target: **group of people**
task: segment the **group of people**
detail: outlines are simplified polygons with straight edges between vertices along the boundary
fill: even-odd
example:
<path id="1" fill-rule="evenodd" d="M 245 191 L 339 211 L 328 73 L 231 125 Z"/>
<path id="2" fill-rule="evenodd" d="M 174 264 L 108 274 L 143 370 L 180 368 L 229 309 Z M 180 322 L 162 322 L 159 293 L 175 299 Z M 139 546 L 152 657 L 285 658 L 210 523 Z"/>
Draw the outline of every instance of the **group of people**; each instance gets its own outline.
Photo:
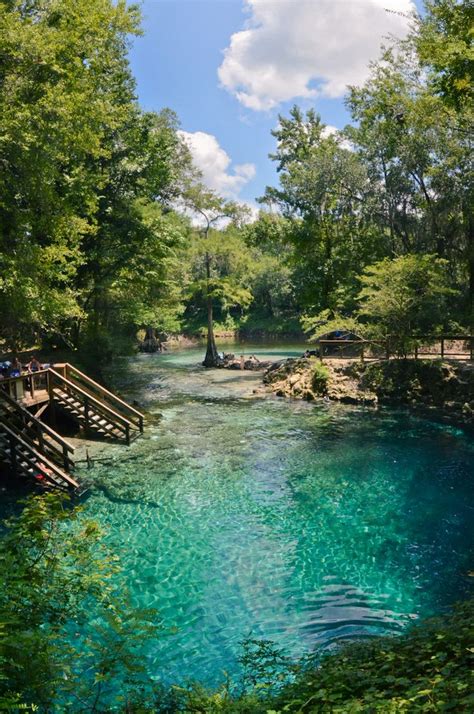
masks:
<path id="1" fill-rule="evenodd" d="M 17 377 L 21 376 L 26 372 L 29 374 L 37 372 L 43 369 L 43 365 L 38 360 L 35 355 L 32 355 L 30 361 L 24 366 L 17 357 L 14 357 L 12 362 L 7 361 L 0 364 L 0 380 L 12 377 Z"/>

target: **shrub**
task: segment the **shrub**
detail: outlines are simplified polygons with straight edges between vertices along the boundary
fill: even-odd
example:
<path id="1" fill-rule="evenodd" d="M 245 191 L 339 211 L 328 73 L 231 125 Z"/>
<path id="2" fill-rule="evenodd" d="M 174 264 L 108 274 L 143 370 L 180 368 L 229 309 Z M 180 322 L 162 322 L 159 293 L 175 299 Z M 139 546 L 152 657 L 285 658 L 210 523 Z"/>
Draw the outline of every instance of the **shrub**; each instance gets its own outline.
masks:
<path id="1" fill-rule="evenodd" d="M 319 395 L 323 395 L 327 393 L 327 389 L 330 376 L 330 372 L 328 368 L 324 365 L 318 362 L 315 366 L 312 378 L 312 388 L 315 393 Z"/>

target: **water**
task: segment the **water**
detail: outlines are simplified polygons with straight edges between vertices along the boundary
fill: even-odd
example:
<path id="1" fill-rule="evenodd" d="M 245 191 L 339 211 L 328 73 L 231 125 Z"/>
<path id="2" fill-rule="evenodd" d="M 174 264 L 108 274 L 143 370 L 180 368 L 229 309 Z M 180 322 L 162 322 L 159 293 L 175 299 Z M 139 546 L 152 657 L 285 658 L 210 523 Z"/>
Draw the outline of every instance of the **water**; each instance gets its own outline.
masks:
<path id="1" fill-rule="evenodd" d="M 91 471 L 95 488 L 86 503 L 85 515 L 97 519 L 109 529 L 108 540 L 120 555 L 136 605 L 157 607 L 169 632 L 146 651 L 152 675 L 174 683 L 191 677 L 211 685 L 221 680 L 223 670 L 235 675 L 241 640 L 247 636 L 270 639 L 294 656 L 345 638 L 401 631 L 412 619 L 438 611 L 469 595 L 474 493 L 472 442 L 462 431 L 416 418 L 404 412 L 292 401 L 252 394 L 261 377 L 251 373 L 205 370 L 197 366 L 203 351 L 187 350 L 179 353 L 139 357 L 118 377 L 126 394 L 144 404 L 151 416 L 145 435 L 129 448 L 109 446 L 105 450 L 114 463 L 98 465 Z M 248 350 L 276 357 L 302 353 L 302 348 L 273 348 Z"/>

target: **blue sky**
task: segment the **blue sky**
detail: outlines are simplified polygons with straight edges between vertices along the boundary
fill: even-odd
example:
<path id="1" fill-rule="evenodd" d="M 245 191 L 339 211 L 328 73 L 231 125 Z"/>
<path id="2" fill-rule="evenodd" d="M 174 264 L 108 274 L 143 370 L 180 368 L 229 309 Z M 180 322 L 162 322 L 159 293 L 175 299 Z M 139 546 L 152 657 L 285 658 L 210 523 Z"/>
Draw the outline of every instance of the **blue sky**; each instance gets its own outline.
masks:
<path id="1" fill-rule="evenodd" d="M 398 13 L 413 10 L 412 0 L 143 0 L 142 7 L 144 36 L 134 40 L 130 53 L 131 67 L 137 82 L 139 100 L 144 109 L 157 110 L 167 106 L 177 113 L 196 162 L 210 187 L 228 196 L 250 202 L 262 194 L 266 185 L 278 181 L 268 153 L 275 148 L 270 131 L 276 126 L 278 113 L 285 114 L 294 103 L 307 107 L 314 106 L 328 125 L 341 129 L 349 120 L 343 101 L 344 85 L 364 81 L 368 61 L 377 57 L 379 45 L 389 32 L 401 37 L 406 30 L 407 20 Z"/>

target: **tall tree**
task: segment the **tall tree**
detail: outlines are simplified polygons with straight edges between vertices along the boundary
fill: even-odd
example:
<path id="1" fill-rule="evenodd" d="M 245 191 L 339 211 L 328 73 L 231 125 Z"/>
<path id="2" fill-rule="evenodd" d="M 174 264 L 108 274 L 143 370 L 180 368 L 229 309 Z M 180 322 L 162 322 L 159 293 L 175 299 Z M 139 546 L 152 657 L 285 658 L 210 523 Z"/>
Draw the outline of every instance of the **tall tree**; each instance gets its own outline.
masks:
<path id="1" fill-rule="evenodd" d="M 195 183 L 188 188 L 185 197 L 185 202 L 188 208 L 200 218 L 200 233 L 203 239 L 205 250 L 204 264 L 205 270 L 205 294 L 207 313 L 207 344 L 205 357 L 202 364 L 206 367 L 215 367 L 219 365 L 220 361 L 215 339 L 214 330 L 213 303 L 214 292 L 218 286 L 213 279 L 212 270 L 213 256 L 210 249 L 209 240 L 212 229 L 227 218 L 238 223 L 246 214 L 246 208 L 232 201 L 226 200 L 212 191 L 206 188 L 201 183 Z"/>
<path id="2" fill-rule="evenodd" d="M 470 240 L 466 230 L 466 207 L 472 203 L 471 139 L 461 127 L 455 113 L 446 107 L 430 86 L 411 39 L 385 51 L 380 62 L 374 63 L 369 79 L 360 87 L 351 88 L 347 101 L 356 124 L 345 131 L 367 169 L 375 220 L 389 240 L 388 249 L 391 256 L 416 252 L 431 252 L 449 260 L 452 280 L 468 293 L 467 284 L 473 281 L 473 267 L 470 256 Z"/>
<path id="3" fill-rule="evenodd" d="M 83 260 L 82 243 L 85 237 L 95 233 L 101 182 L 100 163 L 109 152 L 103 137 L 122 121 L 125 102 L 119 98 L 131 90 L 129 76 L 123 71 L 128 35 L 139 32 L 136 8 L 106 0 L 61 0 L 50 2 L 10 0 L 0 4 L 0 83 L 0 142 L 2 169 L 0 176 L 0 307 L 2 314 L 2 337 L 18 344 L 20 337 L 31 339 L 37 331 L 59 329 L 63 320 L 81 314 L 74 279 Z"/>
<path id="4" fill-rule="evenodd" d="M 288 118 L 279 116 L 279 126 L 273 133 L 277 141 L 277 151 L 270 157 L 276 162 L 280 180 L 279 188 L 267 187 L 262 203 L 277 205 L 285 217 L 291 220 L 292 230 L 289 235 L 294 247 L 294 263 L 298 271 L 299 281 L 304 287 L 300 294 L 303 304 L 318 309 L 337 306 L 350 301 L 356 287 L 355 276 L 377 249 L 370 223 L 361 208 L 366 198 L 367 177 L 365 168 L 359 157 L 336 136 L 330 134 L 312 109 L 304 115 L 299 108 L 293 107 Z"/>
<path id="5" fill-rule="evenodd" d="M 469 318 L 471 334 L 474 330 L 474 175 L 472 168 L 472 132 L 474 125 L 474 85 L 472 79 L 474 75 L 473 30 L 474 8 L 470 0 L 426 0 L 426 14 L 419 18 L 412 39 L 422 66 L 428 73 L 428 85 L 441 99 L 447 111 L 455 122 L 458 135 L 463 138 L 466 148 L 467 160 L 462 168 L 464 190 L 461 195 L 462 228 L 469 274 Z"/>
<path id="6" fill-rule="evenodd" d="M 98 360 L 108 352 L 116 335 L 132 330 L 137 321 L 130 319 L 131 310 L 124 310 L 121 294 L 125 284 L 143 283 L 144 261 L 151 261 L 148 295 L 154 307 L 161 297 L 171 250 L 186 232 L 184 226 L 165 217 L 183 187 L 184 177 L 191 167 L 190 153 L 179 136 L 177 117 L 167 109 L 159 114 L 142 111 L 136 101 L 135 84 L 127 60 L 128 36 L 140 33 L 138 10 L 122 0 L 56 0 L 52 2 L 10 0 L 0 3 L 1 36 L 0 41 L 0 141 L 2 168 L 0 175 L 0 309 L 2 316 L 0 338 L 16 348 L 48 335 L 60 335 L 70 344 L 90 347 Z M 129 304 L 135 294 L 130 290 Z"/>

